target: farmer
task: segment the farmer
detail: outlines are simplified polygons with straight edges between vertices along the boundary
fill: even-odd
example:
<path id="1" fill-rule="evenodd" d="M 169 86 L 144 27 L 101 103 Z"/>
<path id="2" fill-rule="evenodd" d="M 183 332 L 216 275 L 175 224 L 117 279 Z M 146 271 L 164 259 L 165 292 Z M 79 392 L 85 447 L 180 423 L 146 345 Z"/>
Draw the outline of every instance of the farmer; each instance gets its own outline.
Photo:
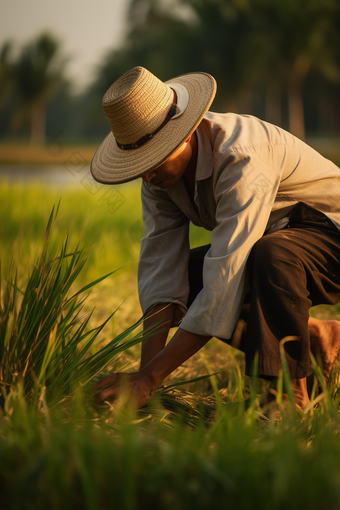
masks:
<path id="1" fill-rule="evenodd" d="M 139 265 L 139 297 L 147 328 L 162 319 L 164 326 L 157 334 L 143 341 L 140 370 L 130 374 L 114 374 L 100 381 L 93 389 L 98 390 L 97 402 L 118 396 L 125 386 L 138 409 L 146 404 L 164 379 L 215 336 L 229 344 L 241 316 L 244 321 L 240 348 L 245 352 L 246 374 L 251 375 L 255 367 L 259 377 L 271 380 L 277 379 L 281 366 L 279 343 L 285 336 L 294 337 L 284 347 L 296 405 L 303 409 L 308 403 L 306 379 L 310 369 L 310 350 L 321 355 L 325 376 L 329 374 L 340 347 L 340 323 L 309 318 L 309 307 L 320 304 L 334 304 L 340 301 L 340 169 L 288 132 L 249 115 L 223 114 L 208 112 L 216 91 L 215 80 L 207 73 L 188 73 L 164 83 L 142 67 L 136 67 L 119 78 L 104 95 L 103 107 L 112 130 L 95 154 L 91 167 L 93 178 L 101 183 L 116 184 L 142 177 L 142 203 L 145 234 L 141 242 Z M 189 221 L 211 231 L 211 245 L 189 250 Z M 180 326 L 169 343 L 165 346 L 170 327 Z"/>

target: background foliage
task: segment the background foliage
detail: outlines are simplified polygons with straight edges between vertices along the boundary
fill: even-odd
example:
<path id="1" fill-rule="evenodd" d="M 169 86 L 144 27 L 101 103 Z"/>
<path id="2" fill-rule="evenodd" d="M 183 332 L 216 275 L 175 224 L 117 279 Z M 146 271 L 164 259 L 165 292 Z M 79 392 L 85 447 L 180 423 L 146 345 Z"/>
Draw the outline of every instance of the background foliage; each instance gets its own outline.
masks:
<path id="1" fill-rule="evenodd" d="M 47 106 L 47 136 L 53 136 L 61 129 L 65 138 L 72 140 L 99 140 L 108 130 L 107 122 L 101 108 L 101 98 L 109 86 L 124 72 L 136 65 L 142 65 L 164 80 L 183 73 L 194 71 L 207 71 L 217 79 L 218 91 L 212 110 L 253 114 L 288 129 L 302 139 L 305 135 L 305 126 L 308 133 L 328 135 L 340 133 L 340 12 L 338 0 L 131 0 L 128 12 L 128 31 L 120 48 L 107 53 L 102 62 L 98 62 L 98 70 L 91 86 L 80 96 L 72 96 L 72 84 L 68 83 L 63 74 L 65 59 L 61 54 L 59 42 L 51 35 L 43 34 L 23 48 L 15 59 L 10 44 L 4 45 L 0 53 L 0 105 L 1 109 L 0 137 L 29 136 L 35 141 L 43 140 L 44 112 Z"/>

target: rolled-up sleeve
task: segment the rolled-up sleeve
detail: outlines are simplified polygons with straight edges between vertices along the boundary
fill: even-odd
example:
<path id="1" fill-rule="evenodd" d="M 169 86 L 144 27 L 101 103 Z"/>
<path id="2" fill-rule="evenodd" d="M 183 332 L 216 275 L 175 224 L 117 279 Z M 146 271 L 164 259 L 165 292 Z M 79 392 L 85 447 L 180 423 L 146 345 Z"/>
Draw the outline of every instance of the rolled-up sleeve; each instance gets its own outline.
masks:
<path id="1" fill-rule="evenodd" d="M 145 235 L 141 241 L 141 248 L 138 269 L 138 286 L 140 303 L 144 314 L 155 304 L 164 303 L 173 303 L 177 304 L 173 325 L 177 325 L 185 313 L 187 300 L 189 292 L 188 275 L 188 266 L 190 249 L 189 244 L 189 220 L 179 208 L 168 196 L 166 192 L 154 186 L 142 182 L 142 204 Z"/>
<path id="2" fill-rule="evenodd" d="M 204 261 L 203 274 L 203 288 L 191 306 L 181 325 L 182 328 L 193 333 L 214 336 L 227 339 L 231 337 L 239 316 L 247 288 L 246 263 L 253 245 L 264 233 L 281 178 L 275 172 L 254 155 L 243 158 L 239 158 L 225 168 L 220 168 L 218 174 L 215 187 L 216 208 L 216 226 L 212 232 L 210 249 L 207 253 Z"/>

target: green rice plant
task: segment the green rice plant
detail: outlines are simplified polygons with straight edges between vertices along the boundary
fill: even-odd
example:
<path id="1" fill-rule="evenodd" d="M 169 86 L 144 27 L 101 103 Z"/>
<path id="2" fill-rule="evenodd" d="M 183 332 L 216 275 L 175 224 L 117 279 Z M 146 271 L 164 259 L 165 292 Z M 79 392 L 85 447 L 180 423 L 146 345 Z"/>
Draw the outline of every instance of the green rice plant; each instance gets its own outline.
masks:
<path id="1" fill-rule="evenodd" d="M 49 240 L 51 229 L 58 212 L 59 205 L 53 209 L 48 221 L 43 247 L 40 255 L 30 274 L 24 290 L 19 289 L 16 270 L 7 279 L 0 306 L 0 377 L 1 405 L 4 406 L 5 398 L 16 386 L 19 381 L 26 399 L 38 398 L 43 389 L 45 399 L 51 401 L 71 393 L 72 388 L 80 384 L 85 385 L 107 366 L 119 354 L 142 340 L 144 334 L 140 331 L 131 336 L 140 325 L 140 321 L 132 326 L 112 340 L 96 352 L 92 352 L 93 343 L 112 316 L 112 314 L 99 326 L 89 329 L 90 314 L 84 318 L 81 314 L 86 297 L 80 297 L 92 287 L 112 274 L 112 272 L 86 285 L 72 295 L 71 289 L 88 257 L 88 253 L 78 248 L 70 252 L 68 247 L 69 241 L 67 235 L 58 254 L 50 253 Z"/>

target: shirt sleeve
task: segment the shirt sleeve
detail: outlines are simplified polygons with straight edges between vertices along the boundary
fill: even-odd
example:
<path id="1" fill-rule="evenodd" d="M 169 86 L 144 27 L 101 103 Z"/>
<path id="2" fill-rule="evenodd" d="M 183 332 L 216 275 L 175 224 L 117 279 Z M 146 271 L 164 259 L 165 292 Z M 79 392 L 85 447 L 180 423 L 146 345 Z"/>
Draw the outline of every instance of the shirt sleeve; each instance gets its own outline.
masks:
<path id="1" fill-rule="evenodd" d="M 154 186 L 142 182 L 142 206 L 145 235 L 141 241 L 141 248 L 138 269 L 138 286 L 140 303 L 142 308 L 143 314 L 155 304 L 164 303 L 173 303 L 177 304 L 172 326 L 177 325 L 187 310 L 186 304 L 189 292 L 188 273 L 188 267 L 190 250 L 189 243 L 189 220 L 173 201 L 169 198 L 166 192 Z"/>
<path id="2" fill-rule="evenodd" d="M 193 333 L 227 339 L 231 337 L 238 320 L 248 285 L 246 270 L 246 263 L 253 245 L 264 233 L 278 189 L 280 181 L 279 171 L 271 169 L 260 159 L 256 155 L 250 156 L 248 151 L 248 157 L 229 158 L 229 163 L 217 169 L 217 178 L 215 188 L 216 208 L 216 227 L 212 230 L 211 241 L 211 247 L 205 257 L 203 269 L 203 288 L 191 306 L 180 327 Z"/>

